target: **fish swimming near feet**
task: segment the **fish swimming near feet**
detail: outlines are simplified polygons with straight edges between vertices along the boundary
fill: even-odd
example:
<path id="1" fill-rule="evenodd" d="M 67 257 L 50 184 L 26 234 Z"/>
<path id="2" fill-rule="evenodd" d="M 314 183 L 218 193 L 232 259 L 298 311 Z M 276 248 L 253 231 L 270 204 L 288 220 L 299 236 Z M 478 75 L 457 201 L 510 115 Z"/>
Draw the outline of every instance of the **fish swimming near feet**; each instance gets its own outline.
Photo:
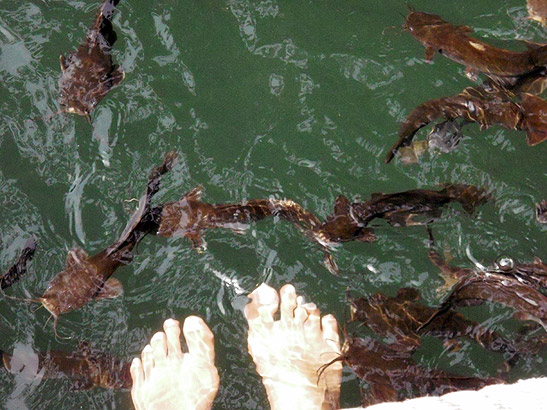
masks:
<path id="1" fill-rule="evenodd" d="M 470 71 L 479 71 L 495 79 L 499 77 L 517 77 L 547 66 L 547 45 L 536 46 L 521 52 L 517 52 L 494 47 L 480 40 L 469 36 L 472 30 L 469 26 L 456 26 L 444 20 L 438 15 L 412 11 L 407 17 L 405 23 L 405 29 L 426 47 L 425 59 L 431 62 L 436 52 L 437 52 L 463 65 Z"/>
<path id="2" fill-rule="evenodd" d="M 486 92 L 483 87 L 471 87 L 454 96 L 444 97 L 427 101 L 413 109 L 400 126 L 398 133 L 399 137 L 389 150 L 385 159 L 385 163 L 389 163 L 401 147 L 405 147 L 410 145 L 416 133 L 422 128 L 439 118 L 452 121 L 459 119 L 468 122 L 478 123 L 482 129 L 487 129 L 493 125 L 500 125 L 511 130 L 521 130 L 526 132 L 528 145 L 533 146 L 543 142 L 547 137 L 547 101 L 537 96 L 527 93 L 522 94 L 520 102 L 513 102 L 508 94 L 501 91 L 495 92 Z"/>
<path id="3" fill-rule="evenodd" d="M 365 406 L 388 401 L 399 401 L 407 398 L 420 397 L 428 395 L 436 396 L 459 390 L 477 390 L 489 384 L 506 382 L 502 378 L 464 376 L 422 366 L 414 361 L 409 353 L 392 350 L 387 346 L 371 338 L 347 337 L 344 342 L 340 356 L 330 363 L 323 366 L 323 370 L 336 361 L 342 361 L 355 372 L 357 376 L 368 384 L 370 390 L 362 392 L 363 399 L 361 404 Z"/>
<path id="4" fill-rule="evenodd" d="M 74 249 L 69 252 L 67 257 L 66 268 L 60 272 L 51 280 L 42 296 L 32 301 L 41 303 L 51 314 L 54 319 L 54 326 L 55 332 L 59 315 L 79 308 L 90 301 L 94 300 L 117 297 L 124 292 L 121 283 L 111 276 L 118 268 L 131 262 L 134 248 L 149 232 L 150 226 L 155 226 L 153 222 L 155 218 L 148 202 L 157 191 L 160 176 L 170 170 L 174 159 L 172 153 L 166 156 L 164 163 L 150 174 L 145 202 L 137 212 L 138 218 L 132 218 L 122 236 L 117 242 L 94 255 L 90 256 L 83 250 L 79 248 Z"/>
<path id="5" fill-rule="evenodd" d="M 90 114 L 96 106 L 114 86 L 119 85 L 125 76 L 123 69 L 112 62 L 111 49 L 117 38 L 111 22 L 113 11 L 120 0 L 105 0 L 102 4 L 92 26 L 88 30 L 85 41 L 79 46 L 77 50 L 60 57 L 61 75 L 58 82 L 59 92 L 59 102 L 62 107 L 60 112 L 72 113 L 85 116 L 91 124 Z"/>
<path id="6" fill-rule="evenodd" d="M 132 381 L 130 373 L 130 362 L 121 360 L 111 355 L 92 348 L 88 343 L 80 342 L 77 350 L 72 352 L 62 351 L 52 351 L 45 353 L 39 353 L 23 357 L 19 354 L 9 354 L 0 350 L 1 362 L 4 368 L 11 373 L 18 374 L 22 372 L 26 377 L 25 368 L 37 368 L 37 373 L 28 376 L 37 378 L 54 379 L 67 378 L 70 382 L 71 390 L 85 390 L 97 387 L 109 389 L 131 389 Z M 25 366 L 31 361 L 34 366 Z"/>
<path id="7" fill-rule="evenodd" d="M 26 241 L 26 242 L 16 263 L 12 266 L 9 269 L 5 274 L 0 277 L 0 288 L 3 290 L 9 287 L 16 282 L 26 273 L 27 269 L 27 263 L 33 258 L 36 248 L 36 240 L 33 236 Z"/>
<path id="8" fill-rule="evenodd" d="M 458 338 L 467 338 L 475 341 L 483 347 L 491 351 L 509 354 L 509 360 L 519 353 L 537 353 L 537 346 L 519 346 L 509 341 L 499 334 L 484 327 L 479 323 L 467 319 L 459 313 L 452 311 L 448 311 L 436 317 L 421 334 L 417 330 L 420 325 L 424 323 L 435 313 L 437 309 L 418 303 L 420 296 L 419 290 L 414 288 L 401 288 L 395 297 L 390 297 L 380 293 L 375 294 L 370 297 L 350 299 L 351 313 L 351 321 L 360 321 L 380 336 L 395 341 L 388 345 L 393 350 L 411 353 L 417 350 L 421 343 L 421 336 L 430 336 L 438 338 L 448 347 L 459 346 Z"/>

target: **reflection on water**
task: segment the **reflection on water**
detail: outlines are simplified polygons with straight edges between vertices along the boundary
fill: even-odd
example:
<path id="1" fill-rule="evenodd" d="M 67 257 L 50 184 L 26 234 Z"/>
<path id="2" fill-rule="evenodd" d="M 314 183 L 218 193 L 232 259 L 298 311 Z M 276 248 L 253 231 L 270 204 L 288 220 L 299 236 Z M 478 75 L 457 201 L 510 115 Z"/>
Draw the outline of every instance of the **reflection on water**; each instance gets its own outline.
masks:
<path id="1" fill-rule="evenodd" d="M 303 4 L 281 0 L 184 3 L 170 0 L 120 2 L 112 22 L 118 38 L 111 54 L 127 73 L 124 82 L 105 97 L 92 115 L 92 127 L 81 117 L 62 114 L 43 120 L 59 110 L 57 83 L 60 73 L 58 56 L 76 48 L 82 42 L 99 2 L 55 2 L 6 0 L 0 8 L 0 268 L 8 267 L 32 232 L 38 239 L 38 249 L 25 277 L 8 291 L 19 298 L 42 295 L 49 281 L 64 268 L 67 252 L 78 245 L 92 255 L 117 239 L 130 216 L 127 200 L 139 197 L 150 170 L 171 149 L 180 153 L 178 166 L 163 181 L 156 203 L 175 200 L 202 183 L 210 203 L 237 202 L 253 198 L 291 198 L 324 220 L 340 193 L 352 200 L 368 199 L 371 193 L 435 187 L 446 182 L 484 186 L 496 200 L 470 218 L 453 209 L 434 228 L 439 249 L 448 248 L 457 265 L 472 266 L 464 250 L 468 247 L 479 262 L 487 263 L 502 254 L 520 260 L 544 257 L 547 226 L 535 222 L 534 204 L 547 196 L 547 185 L 543 169 L 545 146 L 527 147 L 523 133 L 494 127 L 484 131 L 470 126 L 455 152 L 445 155 L 424 155 L 416 165 L 382 164 L 386 151 L 396 138 L 398 124 L 417 104 L 457 92 L 471 84 L 459 66 L 438 55 L 432 65 L 423 63 L 424 47 L 400 28 L 407 8 L 389 1 L 371 5 L 358 2 Z M 377 243 L 346 243 L 334 252 L 342 274 L 333 277 L 321 263 L 322 252 L 292 225 L 269 220 L 252 224 L 243 236 L 220 230 L 207 232 L 208 250 L 198 255 L 184 239 L 145 238 L 137 249 L 133 262 L 115 273 L 126 290 L 121 298 L 93 302 L 60 318 L 59 331 L 75 340 L 55 340 L 46 310 L 16 300 L 0 299 L 0 349 L 32 351 L 73 350 L 78 340 L 89 340 L 99 349 L 125 359 L 137 355 L 165 318 L 198 314 L 206 319 L 216 336 L 217 361 L 222 381 L 215 408 L 264 408 L 267 401 L 244 342 L 247 329 L 241 312 L 246 294 L 264 281 L 275 287 L 291 281 L 299 292 L 344 322 L 347 286 L 363 297 L 379 291 L 393 296 L 400 287 L 418 287 L 425 303 L 435 306 L 442 300 L 436 289 L 443 281 L 427 257 L 427 235 L 423 227 L 396 228 L 376 222 Z M 99 389 L 75 393 L 64 380 L 33 380 L 0 372 L 0 408 L 131 408 L 129 393 Z M 447 16 L 457 24 L 469 24 L 490 42 L 521 38 L 544 42 L 546 33 L 537 24 L 525 20 L 525 1 L 505 0 L 492 9 L 483 2 L 454 4 L 420 0 L 414 8 Z M 492 376 L 501 360 L 468 342 L 456 353 L 431 342 L 413 357 L 424 365 Z M 471 318 L 510 338 L 519 327 L 506 308 L 488 305 L 471 309 Z M 510 377 L 546 375 L 541 356 L 520 360 Z M 346 372 L 342 405 L 356 405 L 359 401 L 358 382 Z"/>

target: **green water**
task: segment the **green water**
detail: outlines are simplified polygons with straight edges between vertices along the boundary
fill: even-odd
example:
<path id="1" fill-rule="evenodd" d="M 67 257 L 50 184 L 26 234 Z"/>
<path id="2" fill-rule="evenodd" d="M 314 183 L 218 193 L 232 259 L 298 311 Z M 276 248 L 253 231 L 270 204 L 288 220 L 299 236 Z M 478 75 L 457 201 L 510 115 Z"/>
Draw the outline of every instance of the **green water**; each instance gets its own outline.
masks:
<path id="1" fill-rule="evenodd" d="M 112 56 L 126 70 L 126 79 L 101 102 L 93 114 L 93 131 L 84 118 L 62 114 L 45 123 L 42 119 L 57 110 L 58 56 L 80 44 L 99 4 L 93 1 L 0 1 L 0 268 L 10 266 L 30 233 L 38 236 L 38 250 L 26 277 L 8 292 L 19 297 L 40 295 L 54 275 L 63 269 L 68 249 L 78 246 L 93 254 L 117 239 L 134 205 L 123 201 L 142 195 L 149 170 L 160 163 L 165 152 L 175 149 L 181 154 L 178 166 L 163 181 L 157 201 L 173 201 L 198 184 L 203 184 L 205 202 L 232 202 L 261 197 L 292 198 L 323 219 L 330 213 L 337 195 L 367 199 L 372 192 L 430 188 L 444 182 L 478 184 L 491 191 L 494 199 L 470 218 L 455 207 L 434 227 L 439 249 L 449 248 L 457 265 L 472 266 L 465 249 L 485 264 L 503 254 L 524 261 L 546 256 L 545 228 L 534 220 L 534 203 L 547 196 L 546 145 L 527 147 L 524 133 L 495 127 L 481 132 L 475 124 L 465 128 L 466 137 L 455 153 L 424 157 L 419 165 L 382 164 L 387 148 L 395 141 L 398 124 L 419 102 L 456 93 L 472 83 L 464 75 L 464 68 L 438 56 L 433 64 L 423 62 L 424 47 L 400 29 L 407 11 L 403 1 L 231 1 L 121 0 L 113 23 L 118 36 Z M 393 294 L 402 286 L 418 286 L 426 302 L 438 304 L 439 271 L 428 261 L 424 228 L 395 229 L 379 222 L 376 244 L 346 243 L 335 254 L 342 274 L 333 277 L 321 263 L 322 252 L 291 225 L 270 219 L 253 225 L 245 236 L 222 230 L 207 232 L 208 252 L 197 254 L 186 241 L 148 237 L 141 244 L 132 264 L 115 272 L 126 291 L 118 300 L 94 302 L 60 317 L 59 332 L 75 340 L 56 342 L 47 312 L 12 300 L 0 300 L 0 349 L 34 351 L 76 349 L 76 339 L 89 341 L 96 347 L 127 359 L 137 355 L 166 317 L 203 316 L 214 332 L 221 387 L 214 405 L 216 409 L 268 408 L 265 393 L 246 348 L 246 326 L 242 313 L 246 294 L 264 281 L 276 287 L 289 282 L 324 312 L 332 312 L 342 323 L 346 316 L 345 291 L 348 286 L 361 296 L 377 291 Z M 528 22 L 523 0 L 446 2 L 414 0 L 416 9 L 440 14 L 454 23 L 474 26 L 478 34 L 499 45 L 515 37 L 544 42 L 546 37 L 537 24 Z M 31 380 L 0 371 L 0 407 L 11 409 L 131 408 L 130 393 L 102 390 L 72 391 L 67 380 Z M 466 343 L 458 353 L 444 350 L 440 344 L 430 340 L 419 355 L 423 364 L 470 374 L 492 375 L 502 359 Z M 511 338 L 516 327 L 509 310 L 485 306 L 470 313 Z M 536 356 L 521 361 L 511 375 L 512 379 L 547 374 L 544 357 Z M 344 374 L 342 405 L 359 404 L 359 383 L 348 369 Z"/>

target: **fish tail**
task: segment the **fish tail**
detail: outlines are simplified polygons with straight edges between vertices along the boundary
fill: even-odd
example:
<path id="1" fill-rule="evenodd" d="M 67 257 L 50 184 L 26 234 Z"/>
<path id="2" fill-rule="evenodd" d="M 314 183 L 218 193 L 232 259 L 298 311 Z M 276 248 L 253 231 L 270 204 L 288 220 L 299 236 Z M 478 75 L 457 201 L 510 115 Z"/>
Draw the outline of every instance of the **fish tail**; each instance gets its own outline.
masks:
<path id="1" fill-rule="evenodd" d="M 472 214 L 477 206 L 481 205 L 487 202 L 490 198 L 487 192 L 482 188 L 477 187 L 473 185 L 457 184 L 447 184 L 443 190 L 450 199 L 459 202 L 467 213 Z"/>

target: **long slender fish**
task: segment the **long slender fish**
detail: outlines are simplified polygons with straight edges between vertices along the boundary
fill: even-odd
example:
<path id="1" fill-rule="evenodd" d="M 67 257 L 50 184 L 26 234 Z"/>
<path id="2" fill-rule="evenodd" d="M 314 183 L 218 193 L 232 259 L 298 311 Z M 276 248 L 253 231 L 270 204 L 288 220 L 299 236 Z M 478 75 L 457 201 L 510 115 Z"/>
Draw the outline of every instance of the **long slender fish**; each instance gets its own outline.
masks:
<path id="1" fill-rule="evenodd" d="M 37 365 L 28 367 L 37 369 L 37 374 L 28 376 L 49 379 L 69 378 L 72 390 L 85 390 L 97 387 L 112 389 L 129 389 L 132 385 L 130 373 L 130 362 L 121 360 L 109 354 L 93 349 L 86 343 L 80 342 L 78 350 L 73 352 L 61 351 L 52 351 L 45 353 L 41 352 L 28 357 L 7 353 L 0 350 L 0 358 L 5 369 L 12 373 L 18 373 L 13 367 L 13 363 L 26 363 L 37 360 Z"/>
<path id="2" fill-rule="evenodd" d="M 504 92 L 486 92 L 483 86 L 467 88 L 457 95 L 430 100 L 416 107 L 406 118 L 399 128 L 399 138 L 389 150 L 384 163 L 389 163 L 401 147 L 409 146 L 419 129 L 440 118 L 451 120 L 461 119 L 465 121 L 478 123 L 482 129 L 486 129 L 493 125 L 501 125 L 508 129 L 526 131 L 527 144 L 531 146 L 537 145 L 547 139 L 547 101 L 537 96 L 527 93 L 523 93 L 520 102 L 514 102 Z"/>
<path id="3" fill-rule="evenodd" d="M 502 77 L 514 77 L 524 75 L 547 65 L 547 45 L 540 46 L 521 52 L 515 52 L 494 47 L 478 39 L 468 36 L 472 29 L 465 26 L 455 26 L 444 20 L 439 16 L 422 12 L 412 12 L 406 17 L 405 28 L 426 47 L 426 59 L 431 62 L 436 52 L 438 52 L 470 69 L 484 73 L 488 75 Z"/>
<path id="4" fill-rule="evenodd" d="M 123 291 L 121 283 L 116 279 L 111 277 L 118 267 L 130 263 L 133 249 L 150 231 L 150 227 L 154 225 L 155 216 L 149 202 L 157 191 L 160 176 L 170 170 L 175 156 L 171 153 L 166 156 L 163 164 L 152 171 L 149 177 L 146 199 L 142 209 L 137 210 L 138 219 L 133 217 L 122 235 L 118 241 L 91 257 L 84 250 L 77 248 L 72 250 L 68 253 L 65 271 L 61 271 L 51 280 L 42 296 L 37 299 L 53 316 L 55 330 L 59 315 L 81 307 L 91 300 L 118 297 Z"/>
<path id="5" fill-rule="evenodd" d="M 60 56 L 61 75 L 58 82 L 59 92 L 59 102 L 62 107 L 61 112 L 73 113 L 84 116 L 91 122 L 90 115 L 96 106 L 112 88 L 121 83 L 124 78 L 125 74 L 122 68 L 114 64 L 110 52 L 117 38 L 111 22 L 113 11 L 120 0 L 105 0 L 102 4 L 92 26 L 88 30 L 85 41 L 79 46 L 77 50 L 64 56 Z"/>
<path id="6" fill-rule="evenodd" d="M 36 249 L 36 240 L 33 236 L 26 241 L 26 242 L 16 263 L 12 266 L 9 269 L 5 274 L 0 277 L 0 287 L 2 290 L 7 288 L 16 282 L 26 273 L 27 267 L 27 263 L 32 259 Z"/>

